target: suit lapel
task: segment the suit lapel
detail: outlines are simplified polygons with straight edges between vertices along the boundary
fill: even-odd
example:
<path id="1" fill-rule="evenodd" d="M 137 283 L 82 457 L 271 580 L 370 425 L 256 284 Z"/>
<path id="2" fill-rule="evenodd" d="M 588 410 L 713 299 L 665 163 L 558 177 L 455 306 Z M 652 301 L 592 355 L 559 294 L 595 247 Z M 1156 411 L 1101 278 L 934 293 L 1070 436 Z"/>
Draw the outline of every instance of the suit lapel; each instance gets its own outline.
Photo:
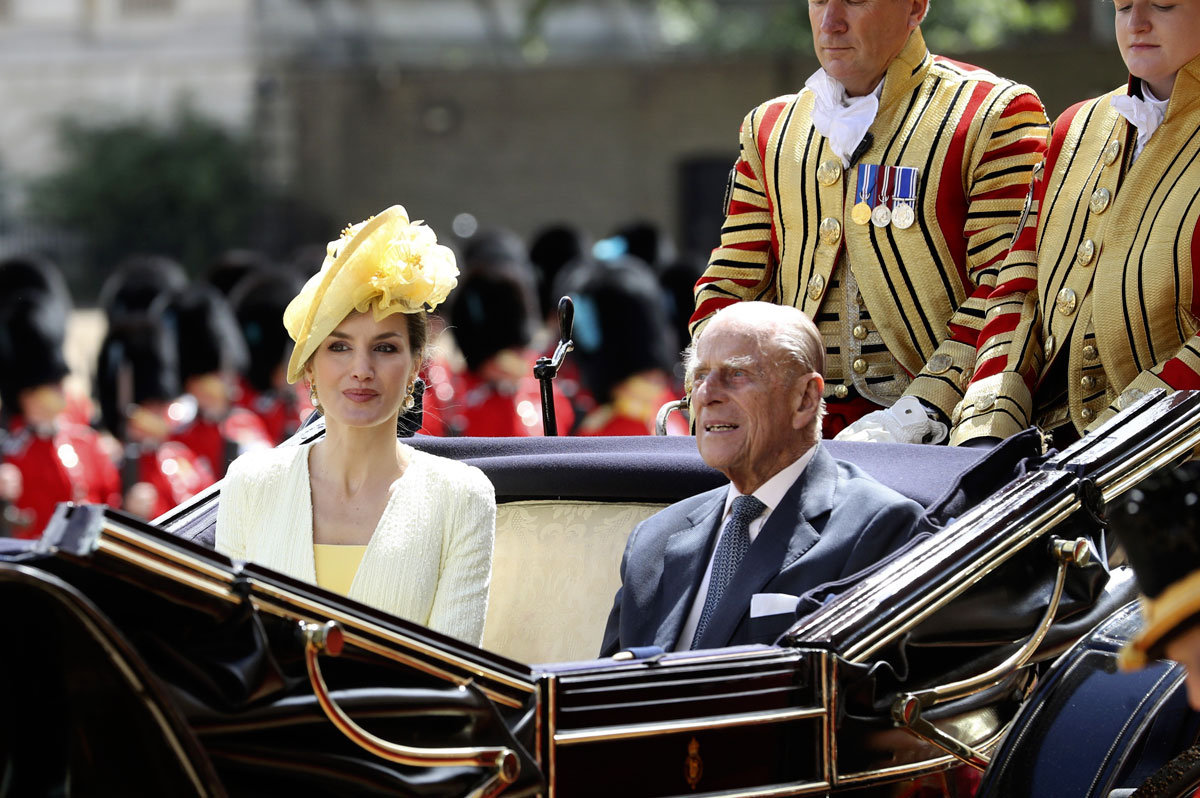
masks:
<path id="1" fill-rule="evenodd" d="M 667 650 L 674 650 L 683 625 L 694 602 L 698 585 L 706 568 L 713 540 L 718 531 L 727 493 L 727 489 L 713 490 L 713 496 L 687 517 L 691 526 L 673 534 L 667 544 L 664 554 L 664 566 L 660 601 L 673 600 L 673 604 L 662 606 L 655 616 L 663 618 L 655 633 L 655 644 Z"/>
<path id="2" fill-rule="evenodd" d="M 800 477 L 789 489 L 755 539 L 699 642 L 701 648 L 714 648 L 729 645 L 737 628 L 748 616 L 752 594 L 762 592 L 784 570 L 794 565 L 820 538 L 808 520 L 831 510 L 837 474 L 836 462 L 819 446 Z"/>

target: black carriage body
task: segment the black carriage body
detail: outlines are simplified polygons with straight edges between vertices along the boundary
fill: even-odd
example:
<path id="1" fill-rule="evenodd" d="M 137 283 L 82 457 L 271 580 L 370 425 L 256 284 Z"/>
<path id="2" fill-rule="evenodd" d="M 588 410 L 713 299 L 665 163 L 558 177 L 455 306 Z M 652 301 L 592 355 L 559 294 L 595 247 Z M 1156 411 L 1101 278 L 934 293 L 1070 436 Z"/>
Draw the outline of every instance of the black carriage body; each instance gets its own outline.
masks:
<path id="1" fill-rule="evenodd" d="M 211 535 L 218 489 L 150 526 L 104 508 L 63 506 L 41 544 L 0 555 L 0 594 L 29 610 L 18 629 L 25 654 L 0 664 L 6 683 L 26 686 L 0 731 L 5 788 L 13 795 L 51 793 L 68 783 L 85 793 L 251 795 L 293 792 L 340 795 L 751 796 L 823 795 L 906 782 L 972 761 L 982 768 L 1029 693 L 1036 663 L 1066 648 L 1131 595 L 1133 584 L 1096 565 L 1068 578 L 1047 551 L 1051 535 L 1088 537 L 1103 550 L 1092 514 L 1152 470 L 1168 466 L 1200 442 L 1200 398 L 1177 394 L 1145 400 L 1104 430 L 1046 462 L 1034 458 L 1036 436 L 1012 440 L 940 496 L 954 475 L 981 459 L 978 452 L 907 446 L 824 444 L 929 507 L 929 533 L 852 584 L 827 586 L 780 644 L 531 666 L 461 642 L 249 563 L 233 562 L 198 542 Z M 598 441 L 423 441 L 417 445 L 480 465 L 495 483 L 499 502 L 634 499 L 661 504 L 721 482 L 697 460 L 691 441 L 659 438 Z M 345 637 L 338 657 L 324 635 Z M 1050 599 L 1056 577 L 1062 601 Z"/>

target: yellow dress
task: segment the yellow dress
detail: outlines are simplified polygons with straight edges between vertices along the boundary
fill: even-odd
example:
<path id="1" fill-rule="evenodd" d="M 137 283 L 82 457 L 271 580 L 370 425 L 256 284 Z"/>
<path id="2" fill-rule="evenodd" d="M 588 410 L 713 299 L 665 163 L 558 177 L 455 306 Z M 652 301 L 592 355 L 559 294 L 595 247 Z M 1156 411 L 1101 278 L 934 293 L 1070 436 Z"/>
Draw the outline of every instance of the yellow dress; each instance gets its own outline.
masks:
<path id="1" fill-rule="evenodd" d="M 313 544 L 317 584 L 321 587 L 347 596 L 367 547 L 366 545 L 320 544 Z"/>

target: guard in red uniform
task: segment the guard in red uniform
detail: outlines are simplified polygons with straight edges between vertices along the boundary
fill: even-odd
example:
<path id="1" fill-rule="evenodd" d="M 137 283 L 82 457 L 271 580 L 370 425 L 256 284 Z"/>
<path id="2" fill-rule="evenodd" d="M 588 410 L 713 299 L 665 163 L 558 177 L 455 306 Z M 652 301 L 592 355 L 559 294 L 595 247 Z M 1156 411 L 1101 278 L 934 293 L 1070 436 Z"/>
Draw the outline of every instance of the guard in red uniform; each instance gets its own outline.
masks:
<path id="1" fill-rule="evenodd" d="M 455 339 L 465 359 L 467 370 L 455 376 L 453 393 L 441 405 L 450 434 L 505 437 L 542 435 L 543 427 L 539 384 L 533 376 L 533 367 L 538 355 L 530 348 L 535 317 L 531 279 L 511 265 L 494 265 L 466 273 L 461 277 L 450 312 L 450 320 Z M 556 388 L 555 403 L 558 431 L 563 434 L 574 426 L 574 413 L 569 403 Z"/>
<path id="2" fill-rule="evenodd" d="M 661 406 L 683 395 L 672 382 L 679 349 L 669 318 L 665 299 L 651 270 L 637 258 L 627 256 L 595 266 L 582 275 L 572 295 L 575 303 L 574 331 L 575 354 L 585 386 L 598 405 L 585 416 L 577 432 L 582 435 L 653 435 L 657 413 Z M 677 434 L 688 434 L 688 424 L 681 415 L 673 414 L 668 421 L 668 430 Z"/>
<path id="3" fill-rule="evenodd" d="M 218 479 L 223 477 L 229 463 L 239 455 L 253 448 L 270 448 L 273 444 L 263 422 L 253 413 L 235 405 L 239 373 L 248 359 L 245 343 L 233 312 L 225 298 L 213 287 L 201 285 L 164 298 L 162 309 L 166 323 L 175 329 L 181 383 L 185 393 L 186 409 L 171 437 L 196 453 Z"/>
<path id="4" fill-rule="evenodd" d="M 184 444 L 168 440 L 173 427 L 192 405 L 179 400 L 177 353 L 173 331 L 152 313 L 119 309 L 110 316 L 109 327 L 100 351 L 95 381 L 103 425 L 122 443 L 121 475 L 125 488 L 125 510 L 148 519 L 156 518 L 215 482 L 211 469 Z"/>
<path id="5" fill-rule="evenodd" d="M 59 502 L 94 502 L 119 506 L 121 501 L 120 483 L 116 467 L 104 452 L 99 436 L 91 429 L 63 418 L 67 403 L 61 382 L 68 372 L 63 353 L 67 307 L 62 297 L 38 288 L 19 288 L 15 291 L 0 283 L 0 425 L 4 431 L 0 458 L 10 467 L 6 469 L 7 533 L 22 538 L 39 538 Z"/>

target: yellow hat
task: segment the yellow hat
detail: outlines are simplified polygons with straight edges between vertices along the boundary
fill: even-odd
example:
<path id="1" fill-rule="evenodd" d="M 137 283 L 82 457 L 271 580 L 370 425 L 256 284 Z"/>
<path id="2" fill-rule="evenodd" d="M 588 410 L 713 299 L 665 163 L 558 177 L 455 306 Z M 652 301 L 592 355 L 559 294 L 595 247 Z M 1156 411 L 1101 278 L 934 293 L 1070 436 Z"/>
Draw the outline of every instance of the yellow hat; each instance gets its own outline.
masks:
<path id="1" fill-rule="evenodd" d="M 348 227 L 337 241 L 330 242 L 321 270 L 308 281 L 284 312 L 283 324 L 296 344 L 288 366 L 288 381 L 295 384 L 303 375 L 305 365 L 324 339 L 352 312 L 365 312 L 371 308 L 377 321 L 397 312 L 412 313 L 434 309 L 456 285 L 458 272 L 453 251 L 439 244 L 433 230 L 419 222 L 410 222 L 403 206 L 395 205 L 361 223 Z"/>

